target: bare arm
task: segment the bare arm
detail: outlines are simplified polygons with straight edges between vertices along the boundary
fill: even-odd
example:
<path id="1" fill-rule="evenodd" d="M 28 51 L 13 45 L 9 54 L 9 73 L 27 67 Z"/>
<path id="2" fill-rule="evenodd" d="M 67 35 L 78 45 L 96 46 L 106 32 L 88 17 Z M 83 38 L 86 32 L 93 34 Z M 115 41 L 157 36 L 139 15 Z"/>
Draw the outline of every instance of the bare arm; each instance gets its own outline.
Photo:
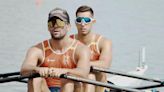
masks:
<path id="1" fill-rule="evenodd" d="M 28 51 L 27 53 L 24 61 L 21 68 L 21 74 L 23 75 L 28 74 L 34 72 L 35 72 L 35 71 L 37 68 L 37 66 L 39 62 L 40 59 L 41 61 L 42 50 L 38 48 L 34 47 L 31 47 Z"/>
<path id="2" fill-rule="evenodd" d="M 103 38 L 103 39 L 100 40 L 99 45 L 100 56 L 99 60 L 98 60 L 94 62 L 89 63 L 92 65 L 90 66 L 93 66 L 105 68 L 109 68 L 111 66 L 112 56 L 112 44 L 111 40 L 108 40 Z"/>
<path id="3" fill-rule="evenodd" d="M 77 58 L 77 68 L 73 69 L 69 69 L 69 71 L 68 72 L 75 75 L 83 77 L 87 77 L 88 74 L 90 70 L 90 62 L 89 64 L 90 60 L 90 52 L 88 47 L 83 45 L 84 46 L 81 46 L 77 47 L 75 54 L 75 55 Z"/>

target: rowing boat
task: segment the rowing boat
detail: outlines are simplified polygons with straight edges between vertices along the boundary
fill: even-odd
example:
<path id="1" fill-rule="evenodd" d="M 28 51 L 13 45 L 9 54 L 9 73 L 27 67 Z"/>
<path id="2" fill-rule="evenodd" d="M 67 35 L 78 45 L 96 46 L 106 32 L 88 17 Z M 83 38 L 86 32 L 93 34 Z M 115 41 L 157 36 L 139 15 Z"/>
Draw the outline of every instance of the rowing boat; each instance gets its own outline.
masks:
<path id="1" fill-rule="evenodd" d="M 131 87 L 135 86 L 133 87 L 138 86 L 142 83 L 142 80 L 132 78 L 124 76 L 114 75 L 116 76 L 109 77 L 106 79 L 116 85 L 120 86 L 129 87 L 129 86 Z M 146 71 L 147 71 L 148 67 L 147 65 L 144 65 L 144 67 L 136 67 L 136 69 L 127 73 L 128 74 L 140 76 L 143 76 Z"/>
<path id="2" fill-rule="evenodd" d="M 108 82 L 118 86 L 127 87 L 136 87 L 142 85 L 143 81 L 143 80 L 138 79 L 125 76 L 118 75 L 114 75 L 114 76 L 109 75 L 109 77 L 107 79 Z M 139 52 L 140 60 L 139 58 L 139 63 L 135 70 L 134 70 L 127 72 L 127 74 L 137 76 L 144 76 L 145 73 L 148 69 L 148 65 L 146 65 L 145 60 L 145 47 L 143 47 Z M 153 90 L 156 90 L 154 89 L 148 89 L 150 90 L 145 90 L 145 92 L 158 92 Z"/>

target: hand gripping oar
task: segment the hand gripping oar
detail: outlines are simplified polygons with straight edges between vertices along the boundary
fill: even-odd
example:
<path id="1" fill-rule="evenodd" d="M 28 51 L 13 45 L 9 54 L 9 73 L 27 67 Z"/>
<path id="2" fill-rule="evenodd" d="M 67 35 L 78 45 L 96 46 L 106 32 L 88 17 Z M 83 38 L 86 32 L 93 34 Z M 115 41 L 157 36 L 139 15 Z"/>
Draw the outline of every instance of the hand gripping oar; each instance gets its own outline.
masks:
<path id="1" fill-rule="evenodd" d="M 69 79 L 74 81 L 81 82 L 85 83 L 92 84 L 99 86 L 110 88 L 119 90 L 129 92 L 143 92 L 140 90 L 129 88 L 117 86 L 106 83 L 104 83 L 92 80 L 81 78 L 76 77 L 64 74 L 59 77 L 62 78 Z M 40 75 L 38 74 L 31 74 L 33 75 L 22 76 L 12 77 L 0 79 L 0 83 L 8 82 L 21 80 L 27 78 L 33 78 L 40 77 Z"/>
<path id="2" fill-rule="evenodd" d="M 108 73 L 116 75 L 119 75 L 133 78 L 144 80 L 158 83 L 163 84 L 164 84 L 164 82 L 163 81 L 150 78 L 139 76 L 125 73 L 121 72 L 120 72 L 106 68 L 107 69 L 103 68 L 95 67 L 91 67 L 91 71 L 96 71 Z"/>

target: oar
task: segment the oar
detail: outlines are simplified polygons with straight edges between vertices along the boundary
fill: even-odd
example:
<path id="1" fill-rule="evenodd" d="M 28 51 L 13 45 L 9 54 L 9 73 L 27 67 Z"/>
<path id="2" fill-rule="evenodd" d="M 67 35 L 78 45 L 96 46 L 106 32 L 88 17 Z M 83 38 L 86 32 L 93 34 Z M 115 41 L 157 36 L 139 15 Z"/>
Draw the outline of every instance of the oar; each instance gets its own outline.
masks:
<path id="1" fill-rule="evenodd" d="M 110 84 L 96 81 L 82 78 L 72 76 L 66 75 L 65 74 L 60 77 L 62 78 L 71 79 L 72 80 L 85 83 L 91 84 L 95 85 L 109 88 L 114 89 L 115 89 L 128 92 L 143 92 L 143 91 L 130 88 L 117 86 L 115 85 Z"/>
<path id="2" fill-rule="evenodd" d="M 163 87 L 164 85 L 164 84 L 153 84 L 155 85 L 150 85 L 137 87 L 134 87 L 134 89 L 140 89 L 138 90 L 147 89 L 154 88 Z"/>
<path id="3" fill-rule="evenodd" d="M 11 76 L 20 75 L 20 72 L 12 72 L 8 73 L 0 74 L 0 78 L 5 78 Z M 27 83 L 27 80 L 18 80 L 18 82 Z"/>
<path id="4" fill-rule="evenodd" d="M 143 92 L 140 90 L 130 88 L 122 87 L 117 86 L 106 83 L 104 83 L 92 80 L 81 78 L 76 77 L 68 75 L 63 74 L 63 75 L 60 76 L 60 78 L 70 79 L 71 80 L 81 82 L 92 84 L 99 86 L 110 88 L 119 90 L 129 92 Z M 12 77 L 0 79 L 0 83 L 8 82 L 21 80 L 27 78 L 31 78 L 40 77 L 40 75 L 38 74 L 34 74 L 32 75 L 22 76 Z"/>
<path id="5" fill-rule="evenodd" d="M 164 82 L 163 81 L 150 78 L 140 76 L 129 74 L 122 72 L 120 72 L 106 68 L 107 69 L 103 68 L 95 67 L 91 67 L 91 71 L 96 71 L 108 73 L 116 75 L 119 75 L 133 78 L 140 79 L 144 80 L 158 83 L 163 84 Z"/>
<path id="6" fill-rule="evenodd" d="M 34 74 L 30 75 L 22 76 L 18 75 L 20 76 L 8 77 L 0 79 L 0 83 L 2 83 L 14 81 L 19 81 L 27 78 L 31 78 L 40 77 L 40 75 L 38 74 Z"/>
<path id="7" fill-rule="evenodd" d="M 5 77 L 17 75 L 20 75 L 20 72 L 10 72 L 12 73 L 8 73 L 0 74 L 0 77 Z"/>
<path id="8" fill-rule="evenodd" d="M 18 82 L 24 83 L 28 83 L 28 80 L 18 80 Z"/>
<path id="9" fill-rule="evenodd" d="M 113 70 L 106 68 L 107 69 L 103 68 L 95 67 L 91 67 L 91 71 L 98 71 L 112 74 L 117 75 L 119 75 L 133 78 L 140 79 L 153 82 L 162 83 L 160 84 L 164 83 L 163 81 L 150 78 L 140 76 L 128 74 L 126 73 Z M 21 73 L 19 72 L 12 72 L 10 73 L 0 74 L 0 77 L 6 77 L 15 75 L 19 75 Z"/>

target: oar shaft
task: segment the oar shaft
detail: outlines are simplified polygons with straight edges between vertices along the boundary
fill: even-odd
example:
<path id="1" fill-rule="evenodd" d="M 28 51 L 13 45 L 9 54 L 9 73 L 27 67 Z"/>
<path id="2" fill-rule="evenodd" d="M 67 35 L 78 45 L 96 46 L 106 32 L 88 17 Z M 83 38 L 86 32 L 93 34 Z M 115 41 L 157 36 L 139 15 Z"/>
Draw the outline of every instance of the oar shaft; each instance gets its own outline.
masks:
<path id="1" fill-rule="evenodd" d="M 92 84 L 99 86 L 110 88 L 112 88 L 118 90 L 129 92 L 142 92 L 142 91 L 130 88 L 127 88 L 116 86 L 109 84 L 100 82 L 87 79 L 74 77 L 73 76 L 69 76 L 64 74 L 59 77 L 61 78 L 70 79 L 71 80 L 81 82 Z M 40 77 L 40 75 L 38 74 L 34 74 L 32 75 L 22 76 L 12 77 L 0 79 L 0 83 L 9 82 L 13 81 L 17 81 L 27 78 L 31 78 Z"/>
<path id="2" fill-rule="evenodd" d="M 20 75 L 20 72 L 10 72 L 12 73 L 8 73 L 0 74 L 0 77 L 5 77 L 17 75 Z"/>
<path id="3" fill-rule="evenodd" d="M 28 83 L 28 80 L 18 80 L 18 82 L 24 83 Z"/>
<path id="4" fill-rule="evenodd" d="M 92 67 L 92 69 L 90 70 L 94 71 L 98 71 L 112 74 L 117 75 L 119 75 L 133 78 L 140 79 L 153 82 L 162 83 L 164 83 L 162 81 L 154 79 L 143 77 L 135 75 L 128 74 L 121 72 L 116 71 L 108 69 L 96 67 Z"/>
<path id="5" fill-rule="evenodd" d="M 138 87 L 133 88 L 136 89 L 142 90 L 145 89 L 143 90 L 147 89 L 151 89 L 149 88 L 153 89 L 152 88 L 164 87 L 164 85 L 160 84 L 153 84 L 155 85 L 150 85 Z"/>
<path id="6" fill-rule="evenodd" d="M 18 81 L 28 78 L 33 78 L 41 76 L 38 74 L 31 74 L 33 75 L 20 76 L 11 77 L 5 78 L 0 79 L 0 83 L 2 83 L 14 81 Z"/>
<path id="7" fill-rule="evenodd" d="M 61 78 L 64 78 L 69 79 L 75 81 L 86 83 L 95 85 L 109 88 L 114 89 L 121 90 L 119 91 L 133 92 L 143 92 L 143 91 L 130 88 L 122 87 L 113 85 L 106 83 L 104 83 L 92 80 L 81 78 L 67 75 L 62 75 Z"/>

